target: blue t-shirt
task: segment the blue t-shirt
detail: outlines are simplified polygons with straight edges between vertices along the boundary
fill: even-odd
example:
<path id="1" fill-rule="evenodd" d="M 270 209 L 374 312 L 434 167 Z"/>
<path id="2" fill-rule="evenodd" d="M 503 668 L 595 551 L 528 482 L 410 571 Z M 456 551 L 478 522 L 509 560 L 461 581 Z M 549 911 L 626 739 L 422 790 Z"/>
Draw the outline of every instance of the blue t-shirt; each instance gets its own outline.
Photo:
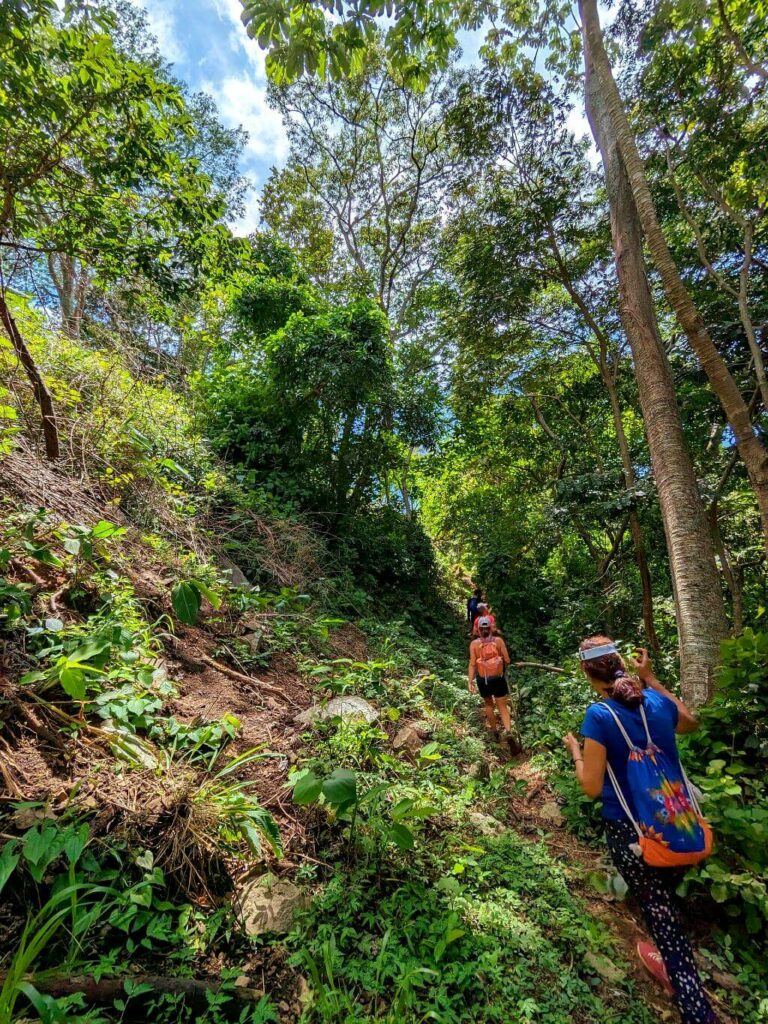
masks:
<path id="1" fill-rule="evenodd" d="M 646 745 L 646 737 L 639 708 L 629 708 L 615 700 L 609 698 L 588 707 L 581 728 L 582 735 L 603 745 L 607 752 L 607 760 L 614 772 L 624 795 L 634 815 L 635 808 L 627 782 L 628 745 L 605 704 L 610 703 L 611 708 L 618 716 L 631 740 L 643 749 Z M 651 689 L 645 689 L 644 694 L 644 707 L 650 734 L 654 743 L 677 765 L 679 761 L 675 738 L 675 731 L 678 721 L 678 709 L 676 704 L 668 698 Z M 626 818 L 606 772 L 602 794 L 602 817 L 611 820 L 621 820 Z"/>

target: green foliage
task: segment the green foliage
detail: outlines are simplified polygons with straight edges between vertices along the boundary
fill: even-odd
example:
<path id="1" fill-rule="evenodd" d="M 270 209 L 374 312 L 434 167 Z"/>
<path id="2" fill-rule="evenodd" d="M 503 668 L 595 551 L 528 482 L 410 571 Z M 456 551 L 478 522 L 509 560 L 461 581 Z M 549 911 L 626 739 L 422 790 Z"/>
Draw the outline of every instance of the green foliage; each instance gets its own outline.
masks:
<path id="1" fill-rule="evenodd" d="M 104 281 L 120 277 L 131 269 L 174 290 L 189 267 L 197 262 L 200 237 L 224 211 L 223 197 L 210 189 L 210 180 L 174 143 L 183 138 L 194 139 L 195 129 L 178 88 L 149 64 L 129 58 L 115 43 L 116 25 L 108 11 L 85 12 L 83 4 L 70 4 L 60 16 L 47 0 L 32 0 L 23 4 L 4 5 L 0 14 L 0 132 L 5 140 L 10 161 L 4 174 L 0 234 L 17 245 L 32 244 L 41 252 L 64 253 L 87 258 Z"/>
<path id="2" fill-rule="evenodd" d="M 702 712 L 700 730 L 690 738 L 688 746 L 689 767 L 703 792 L 703 810 L 711 822 L 717 838 L 714 855 L 706 863 L 686 877 L 686 890 L 696 891 L 703 887 L 732 919 L 731 930 L 742 925 L 751 936 L 764 935 L 768 916 L 768 790 L 766 783 L 768 764 L 768 634 L 747 629 L 743 634 L 723 644 L 723 662 L 714 699 Z"/>
<path id="3" fill-rule="evenodd" d="M 173 608 L 177 616 L 182 623 L 190 626 L 196 623 L 202 604 L 202 599 L 206 598 L 214 609 L 218 609 L 221 605 L 221 596 L 200 580 L 193 579 L 188 581 L 181 581 L 175 585 L 171 592 L 171 599 Z"/>
<path id="4" fill-rule="evenodd" d="M 251 472 L 251 484 L 259 484 L 300 508 L 311 509 L 333 523 L 345 511 L 355 512 L 370 495 L 376 473 L 386 468 L 389 445 L 385 424 L 392 403 L 392 360 L 385 317 L 372 301 L 360 298 L 344 306 L 331 306 L 317 294 L 294 302 L 295 284 L 289 279 L 264 275 L 246 285 L 233 306 L 240 322 L 240 350 L 235 359 L 228 349 L 218 352 L 212 371 L 198 380 L 198 392 L 207 409 L 208 428 L 216 446 L 233 462 Z M 274 294 L 279 324 L 269 319 L 261 304 L 261 292 L 267 285 Z"/>
<path id="5" fill-rule="evenodd" d="M 640 1002 L 621 996 L 615 1006 L 600 998 L 592 984 L 591 968 L 578 966 L 591 943 L 607 942 L 601 928 L 582 913 L 568 893 L 562 877 L 541 847 L 518 841 L 508 833 L 500 839 L 485 840 L 475 854 L 472 870 L 457 881 L 438 857 L 420 868 L 431 876 L 426 880 L 401 874 L 382 881 L 371 868 L 335 875 L 303 918 L 296 940 L 295 965 L 309 970 L 314 998 L 303 1020 L 333 1022 L 343 1013 L 346 1020 L 416 1021 L 429 1015 L 455 1024 L 468 1018 L 484 1022 L 509 1020 L 510 1006 L 518 1019 L 557 1022 L 597 1018 L 622 1022 L 650 1020 Z M 372 1000 L 379 1007 L 372 1018 L 362 1008 Z M 482 972 L 483 986 L 477 986 L 477 971 Z"/>

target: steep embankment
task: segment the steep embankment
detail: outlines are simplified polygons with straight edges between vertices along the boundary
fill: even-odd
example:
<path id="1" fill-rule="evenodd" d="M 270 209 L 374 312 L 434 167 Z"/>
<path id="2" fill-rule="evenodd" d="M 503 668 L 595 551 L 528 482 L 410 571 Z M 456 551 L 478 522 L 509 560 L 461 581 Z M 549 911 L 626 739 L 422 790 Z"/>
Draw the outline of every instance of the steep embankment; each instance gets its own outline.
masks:
<path id="1" fill-rule="evenodd" d="M 230 586 L 215 568 L 216 541 L 187 527 L 183 536 L 146 534 L 110 503 L 108 490 L 61 475 L 31 458 L 13 456 L 1 466 L 5 536 L 3 729 L 3 847 L 0 875 L 9 912 L 1 934 L 5 974 L 0 1020 L 39 1010 L 88 1020 L 439 1021 L 645 1022 L 675 1018 L 670 1005 L 633 964 L 637 925 L 624 905 L 595 889 L 595 879 L 610 877 L 594 852 L 567 834 L 545 775 L 525 756 L 505 764 L 483 735 L 475 699 L 466 694 L 458 633 L 435 643 L 401 622 L 342 622 L 286 587 L 275 594 Z M 195 626 L 181 623 L 173 588 L 190 579 L 200 583 L 201 614 Z M 24 920 L 41 905 L 43 909 L 24 934 Z"/>

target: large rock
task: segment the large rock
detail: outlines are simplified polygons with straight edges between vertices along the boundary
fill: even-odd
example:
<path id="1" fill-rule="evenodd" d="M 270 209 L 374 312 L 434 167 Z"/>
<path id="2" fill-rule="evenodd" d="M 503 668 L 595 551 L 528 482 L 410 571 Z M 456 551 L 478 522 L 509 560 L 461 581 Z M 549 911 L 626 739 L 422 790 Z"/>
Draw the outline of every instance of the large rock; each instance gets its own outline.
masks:
<path id="1" fill-rule="evenodd" d="M 393 740 L 393 748 L 396 750 L 404 750 L 413 755 L 417 754 L 423 745 L 423 740 L 416 728 L 412 725 L 406 724 L 398 731 Z"/>
<path id="2" fill-rule="evenodd" d="M 345 721 L 361 720 L 370 723 L 377 721 L 380 713 L 366 700 L 357 696 L 346 695 L 334 698 L 324 705 L 314 705 L 296 716 L 295 720 L 298 724 L 307 726 L 316 722 L 338 717 Z"/>
<path id="3" fill-rule="evenodd" d="M 248 882 L 237 895 L 236 903 L 248 935 L 255 936 L 268 932 L 285 933 L 292 927 L 295 912 L 306 904 L 305 896 L 297 886 L 287 879 L 280 879 L 269 873 Z"/>

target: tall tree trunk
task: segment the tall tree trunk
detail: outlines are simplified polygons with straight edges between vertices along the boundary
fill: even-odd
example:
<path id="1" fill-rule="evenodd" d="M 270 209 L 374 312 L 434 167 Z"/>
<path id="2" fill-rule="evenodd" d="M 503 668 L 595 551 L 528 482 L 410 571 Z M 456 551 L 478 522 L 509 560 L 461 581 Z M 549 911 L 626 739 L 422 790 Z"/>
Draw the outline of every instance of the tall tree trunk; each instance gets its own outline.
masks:
<path id="1" fill-rule="evenodd" d="M 59 439 L 54 406 L 52 397 L 19 330 L 7 304 L 4 291 L 0 290 L 0 319 L 26 372 L 32 386 L 33 392 L 42 414 L 42 424 L 47 458 L 55 462 L 60 456 Z"/>
<path id="2" fill-rule="evenodd" d="M 58 296 L 61 310 L 62 329 L 67 336 L 76 340 L 79 339 L 89 281 L 88 269 L 74 257 L 64 253 L 49 253 L 47 257 L 48 270 Z"/>
<path id="3" fill-rule="evenodd" d="M 648 645 L 653 651 L 659 651 L 659 644 L 655 629 L 651 580 L 642 529 L 636 509 L 632 507 L 629 517 L 629 525 L 635 552 L 635 558 L 642 586 L 643 614 L 644 628 Z M 625 485 L 629 491 L 636 485 L 636 476 L 626 435 L 615 381 L 602 360 L 601 373 L 610 400 L 616 434 L 621 456 Z"/>
<path id="4" fill-rule="evenodd" d="M 641 157 L 618 90 L 604 44 L 596 0 L 579 0 L 585 51 L 585 58 L 588 48 L 596 80 L 593 89 L 604 109 L 613 138 L 620 152 L 639 220 L 655 265 L 661 277 L 667 299 L 693 350 L 697 354 L 732 429 L 759 505 L 765 543 L 768 550 L 768 453 L 755 434 L 747 405 L 725 362 L 721 357 L 679 273 L 660 226 Z"/>
<path id="5" fill-rule="evenodd" d="M 720 642 L 727 634 L 728 627 L 710 531 L 684 436 L 669 365 L 658 332 L 655 311 L 643 261 L 642 240 L 637 211 L 602 88 L 596 78 L 591 49 L 591 36 L 584 30 L 586 99 L 587 115 L 602 158 L 611 214 L 611 225 L 619 285 L 620 314 L 633 356 L 640 400 L 667 541 L 673 585 L 680 644 L 681 682 L 684 699 L 694 705 L 702 704 L 711 695 Z"/>
<path id="6" fill-rule="evenodd" d="M 739 566 L 733 567 L 723 541 L 720 529 L 717 503 L 713 502 L 709 512 L 709 516 L 714 549 L 720 560 L 723 574 L 731 599 L 733 634 L 738 635 L 743 631 L 744 622 L 743 588 L 740 577 Z"/>

